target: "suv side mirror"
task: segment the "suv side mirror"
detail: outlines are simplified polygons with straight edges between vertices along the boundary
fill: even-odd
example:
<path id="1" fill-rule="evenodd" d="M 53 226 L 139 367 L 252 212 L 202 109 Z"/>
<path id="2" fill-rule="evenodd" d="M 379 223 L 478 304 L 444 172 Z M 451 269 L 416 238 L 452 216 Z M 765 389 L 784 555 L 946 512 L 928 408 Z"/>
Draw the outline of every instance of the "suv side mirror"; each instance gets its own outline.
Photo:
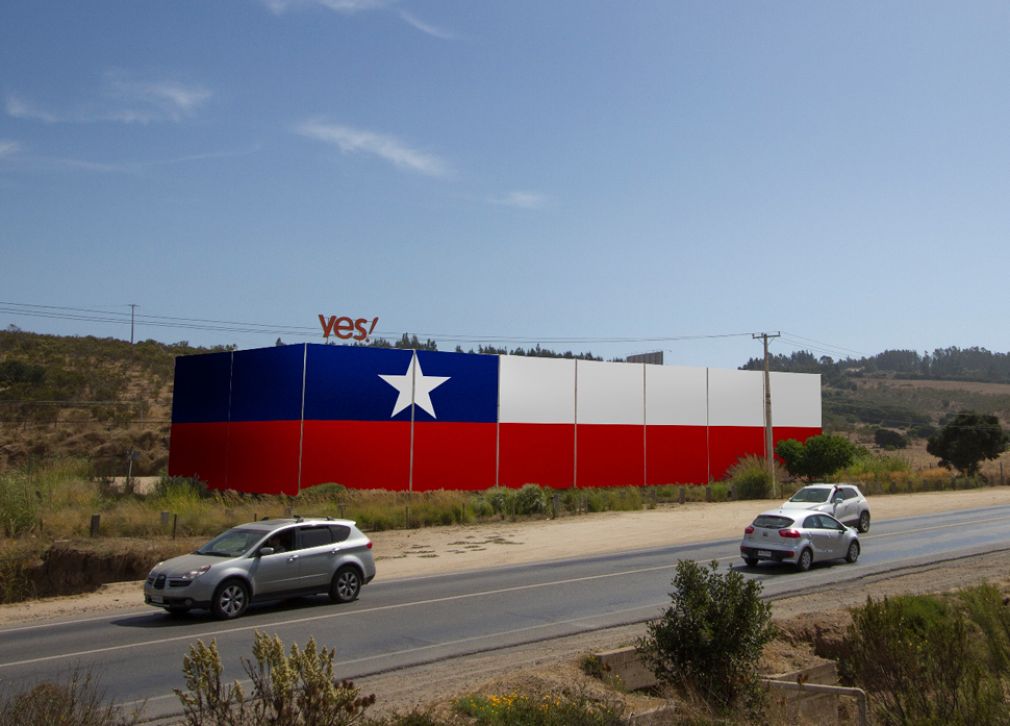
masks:
<path id="1" fill-rule="evenodd" d="M 834 504 L 839 504 L 843 502 L 844 500 L 842 496 L 836 496 L 833 501 Z"/>
<path id="2" fill-rule="evenodd" d="M 264 556 L 273 554 L 275 552 L 275 548 L 268 546 L 264 546 L 259 549 L 257 553 L 258 556 Z"/>

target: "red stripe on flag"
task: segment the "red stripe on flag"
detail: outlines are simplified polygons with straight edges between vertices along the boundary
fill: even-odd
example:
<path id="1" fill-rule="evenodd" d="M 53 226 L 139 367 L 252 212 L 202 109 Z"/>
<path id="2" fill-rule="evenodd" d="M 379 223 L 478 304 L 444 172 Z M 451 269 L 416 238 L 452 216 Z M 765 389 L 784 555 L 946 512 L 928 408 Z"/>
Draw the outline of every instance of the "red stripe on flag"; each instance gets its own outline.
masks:
<path id="1" fill-rule="evenodd" d="M 254 493 L 293 495 L 297 493 L 300 421 L 283 421 L 233 422 L 229 424 L 228 469 L 228 488 Z"/>
<path id="2" fill-rule="evenodd" d="M 531 483 L 558 488 L 570 488 L 574 483 L 574 424 L 536 424 L 502 423 L 499 432 L 499 483 L 505 486 L 518 487 Z"/>
<path id="3" fill-rule="evenodd" d="M 171 425 L 168 472 L 169 476 L 188 477 L 195 478 L 207 483 L 210 488 L 223 489 L 228 487 L 227 471 L 228 423 L 178 423 Z"/>
<path id="4" fill-rule="evenodd" d="M 727 470 L 736 463 L 742 457 L 748 455 L 764 456 L 764 428 L 757 426 L 742 427 L 734 426 L 711 426 L 709 430 L 709 446 L 710 468 L 711 477 L 714 482 L 725 478 Z"/>
<path id="5" fill-rule="evenodd" d="M 646 445 L 647 459 L 646 463 L 647 485 L 675 484 L 707 484 L 708 469 L 707 464 L 707 439 L 706 426 L 651 425 L 646 427 Z"/>
<path id="6" fill-rule="evenodd" d="M 446 489 L 477 490 L 493 486 L 495 482 L 496 425 L 484 423 L 430 422 L 414 421 L 414 466 L 413 489 L 419 491 Z"/>
<path id="7" fill-rule="evenodd" d="M 302 480 L 302 488 L 324 483 L 336 483 L 351 488 L 372 489 L 407 490 L 409 473 L 410 421 L 307 421 L 304 430 Z"/>
<path id="8" fill-rule="evenodd" d="M 610 486 L 641 486 L 644 482 L 644 425 L 633 425 L 579 424 L 577 428 L 577 483 L 579 487 Z"/>

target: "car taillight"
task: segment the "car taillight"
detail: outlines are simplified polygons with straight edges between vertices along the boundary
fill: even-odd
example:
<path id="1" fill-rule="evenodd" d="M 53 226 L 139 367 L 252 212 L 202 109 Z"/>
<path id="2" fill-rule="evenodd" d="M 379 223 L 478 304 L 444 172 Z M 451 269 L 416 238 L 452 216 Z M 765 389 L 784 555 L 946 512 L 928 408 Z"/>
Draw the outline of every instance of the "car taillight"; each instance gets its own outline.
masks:
<path id="1" fill-rule="evenodd" d="M 755 531 L 753 526 L 749 526 L 745 528 L 745 534 L 751 534 Z"/>
<path id="2" fill-rule="evenodd" d="M 778 532 L 781 537 L 788 538 L 800 538 L 800 532 L 794 529 L 782 529 Z"/>
<path id="3" fill-rule="evenodd" d="M 367 549 L 372 549 L 373 545 L 372 541 L 370 540 L 368 540 L 366 545 Z"/>

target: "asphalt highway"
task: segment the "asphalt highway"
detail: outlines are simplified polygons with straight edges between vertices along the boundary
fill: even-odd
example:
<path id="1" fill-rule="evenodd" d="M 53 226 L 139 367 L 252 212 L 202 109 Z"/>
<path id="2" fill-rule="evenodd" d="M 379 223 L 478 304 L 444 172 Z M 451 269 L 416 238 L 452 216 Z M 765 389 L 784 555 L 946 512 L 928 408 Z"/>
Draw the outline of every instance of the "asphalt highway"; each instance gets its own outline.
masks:
<path id="1" fill-rule="evenodd" d="M 773 598 L 815 590 L 845 580 L 945 560 L 963 558 L 969 567 L 971 555 L 1010 548 L 1010 505 L 872 523 L 871 532 L 861 536 L 862 554 L 857 564 L 824 563 L 801 575 L 787 566 L 746 567 L 739 558 L 738 539 L 675 546 L 517 566 L 499 567 L 490 556 L 485 570 L 383 582 L 380 572 L 355 603 L 334 606 L 325 598 L 311 598 L 255 608 L 237 621 L 218 622 L 201 613 L 175 619 L 153 608 L 115 614 L 0 629 L 0 686 L 19 690 L 39 681 L 66 678 L 75 668 L 92 669 L 111 698 L 124 705 L 144 702 L 146 715 L 155 716 L 180 711 L 173 688 L 184 688 L 181 660 L 192 642 L 215 640 L 221 652 L 227 680 L 246 678 L 239 659 L 250 656 L 255 630 L 278 636 L 288 645 L 314 638 L 319 645 L 336 648 L 337 676 L 351 679 L 412 665 L 613 626 L 653 619 L 669 601 L 670 584 L 679 559 L 716 560 L 762 582 L 764 595 Z M 619 541 L 622 532 L 601 530 L 600 535 Z"/>

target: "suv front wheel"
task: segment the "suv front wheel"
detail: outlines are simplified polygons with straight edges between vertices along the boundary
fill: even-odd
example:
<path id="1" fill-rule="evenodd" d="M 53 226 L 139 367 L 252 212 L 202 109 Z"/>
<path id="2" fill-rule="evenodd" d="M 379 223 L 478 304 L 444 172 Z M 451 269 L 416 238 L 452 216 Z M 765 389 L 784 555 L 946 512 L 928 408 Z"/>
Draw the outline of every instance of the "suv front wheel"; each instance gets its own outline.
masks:
<path id="1" fill-rule="evenodd" d="M 357 570 L 351 566 L 344 566 L 337 571 L 333 578 L 329 594 L 332 601 L 339 603 L 346 603 L 355 600 L 358 596 L 361 586 L 361 577 Z"/>
<path id="2" fill-rule="evenodd" d="M 224 582 L 215 591 L 212 603 L 213 614 L 220 619 L 235 619 L 244 613 L 249 604 L 250 592 L 248 586 L 240 580 L 232 579 Z"/>

